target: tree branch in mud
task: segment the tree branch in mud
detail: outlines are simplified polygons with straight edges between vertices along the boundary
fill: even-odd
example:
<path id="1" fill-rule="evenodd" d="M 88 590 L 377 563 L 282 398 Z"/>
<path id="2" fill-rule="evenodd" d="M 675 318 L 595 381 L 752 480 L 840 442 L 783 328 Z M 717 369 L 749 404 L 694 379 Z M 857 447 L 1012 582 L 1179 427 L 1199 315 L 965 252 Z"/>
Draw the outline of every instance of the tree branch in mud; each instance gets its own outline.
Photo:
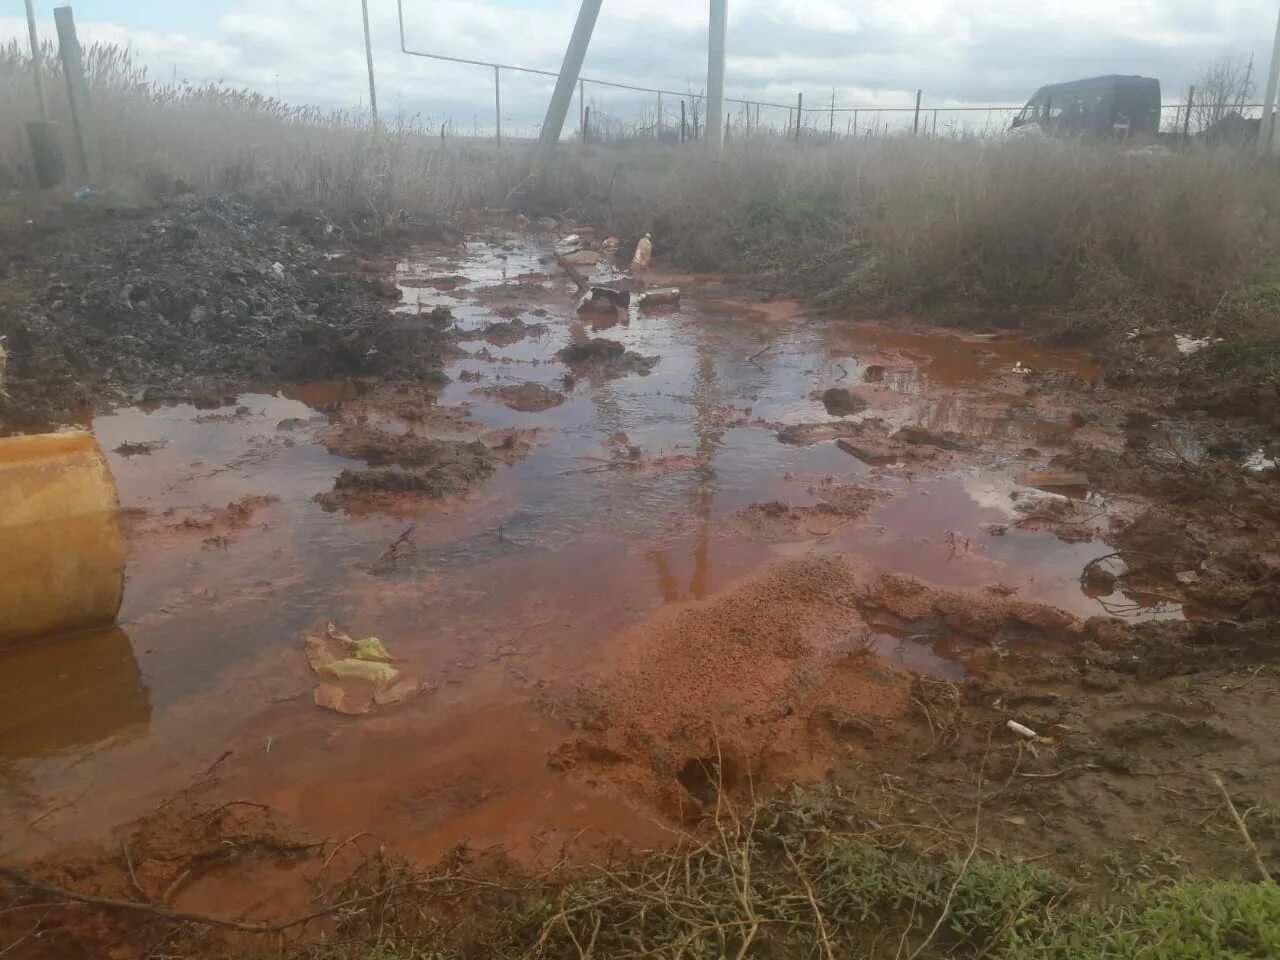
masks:
<path id="1" fill-rule="evenodd" d="M 557 262 L 561 267 L 570 277 L 577 286 L 580 292 L 588 288 L 590 284 L 587 278 L 563 256 L 557 252 L 554 255 Z"/>
<path id="2" fill-rule="evenodd" d="M 56 901 L 79 903 L 111 910 L 119 910 L 145 914 L 175 922 L 218 927 L 250 934 L 278 934 L 345 910 L 382 899 L 399 889 L 455 882 L 486 886 L 493 885 L 484 881 L 452 875 L 425 877 L 394 883 L 373 893 L 354 897 L 298 917 L 275 923 L 256 923 L 228 920 L 207 915 L 174 910 L 163 906 L 130 900 L 89 895 L 46 884 L 9 867 L 0 866 L 0 877 L 21 888 Z"/>
<path id="3" fill-rule="evenodd" d="M 1260 851 L 1250 835 L 1242 817 L 1237 810 L 1223 782 L 1217 773 L 1211 773 L 1211 779 L 1221 795 L 1229 814 L 1242 838 L 1251 858 L 1254 868 L 1258 874 L 1260 882 L 1269 884 L 1275 882 L 1261 858 Z"/>

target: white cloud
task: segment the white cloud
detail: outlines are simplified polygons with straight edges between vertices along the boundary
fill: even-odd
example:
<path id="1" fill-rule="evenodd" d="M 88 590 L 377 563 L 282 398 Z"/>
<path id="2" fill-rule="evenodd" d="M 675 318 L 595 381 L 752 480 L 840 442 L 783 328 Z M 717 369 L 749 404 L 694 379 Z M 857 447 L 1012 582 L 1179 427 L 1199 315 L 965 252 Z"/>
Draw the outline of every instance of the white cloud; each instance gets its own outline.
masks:
<path id="1" fill-rule="evenodd" d="M 1264 73 L 1276 14 L 1272 0 L 1072 0 L 730 0 L 728 93 L 790 103 L 801 90 L 809 103 L 827 103 L 834 87 L 840 106 L 909 104 L 920 86 L 927 104 L 1018 103 L 1042 83 L 1107 72 L 1141 73 L 1161 77 L 1167 100 L 1178 99 L 1197 70 L 1226 51 L 1255 55 L 1256 73 Z M 228 0 L 210 35 L 153 32 L 104 21 L 81 23 L 82 37 L 128 44 L 153 76 L 243 85 L 296 102 L 351 108 L 367 101 L 359 5 L 352 0 L 294 0 L 287 4 Z M 575 18 L 578 0 L 431 0 L 406 0 L 405 25 L 409 46 L 456 56 L 556 69 Z M 616 0 L 603 7 L 587 63 L 587 75 L 679 90 L 704 86 L 706 0 Z M 401 54 L 394 1 L 370 0 L 379 95 L 383 108 L 451 119 L 458 128 L 491 127 L 492 75 L 483 68 L 428 61 Z M 547 79 L 506 73 L 503 79 L 504 124 L 529 128 L 539 121 L 551 85 Z M 599 109 L 622 117 L 652 106 L 653 98 L 595 87 L 589 96 Z M 0 36 L 25 36 L 20 19 L 1 18 Z"/>

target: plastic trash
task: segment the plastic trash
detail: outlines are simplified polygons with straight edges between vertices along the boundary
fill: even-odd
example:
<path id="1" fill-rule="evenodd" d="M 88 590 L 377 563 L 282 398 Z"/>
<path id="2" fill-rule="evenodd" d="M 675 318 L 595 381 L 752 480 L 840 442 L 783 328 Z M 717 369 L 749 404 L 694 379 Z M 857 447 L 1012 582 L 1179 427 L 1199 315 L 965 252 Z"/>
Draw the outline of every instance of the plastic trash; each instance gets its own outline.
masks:
<path id="1" fill-rule="evenodd" d="M 646 291 L 639 295 L 638 302 L 640 307 L 669 306 L 679 305 L 681 295 L 678 288 L 666 288 Z"/>
<path id="2" fill-rule="evenodd" d="M 638 244 L 633 258 L 632 265 L 632 269 L 649 269 L 651 265 L 652 253 L 652 245 L 651 234 L 647 233 L 641 238 Z"/>
<path id="3" fill-rule="evenodd" d="M 83 186 L 74 191 L 73 196 L 76 200 L 84 200 L 89 199 L 95 196 L 97 192 L 91 187 L 87 186 Z"/>

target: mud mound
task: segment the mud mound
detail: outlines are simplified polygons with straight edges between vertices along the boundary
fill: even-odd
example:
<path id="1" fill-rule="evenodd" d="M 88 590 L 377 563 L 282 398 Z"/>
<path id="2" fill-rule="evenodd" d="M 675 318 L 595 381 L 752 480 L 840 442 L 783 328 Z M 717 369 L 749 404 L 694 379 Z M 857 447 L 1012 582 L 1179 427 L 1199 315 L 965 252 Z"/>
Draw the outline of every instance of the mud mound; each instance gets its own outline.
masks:
<path id="1" fill-rule="evenodd" d="M 322 270 L 327 262 L 319 248 L 243 205 L 215 198 L 189 199 L 131 217 L 96 214 L 74 227 L 23 234 L 21 255 L 10 258 L 4 277 L 8 293 L 0 302 L 0 330 L 9 351 L 8 407 L 0 414 L 16 422 L 65 419 L 70 410 L 99 407 L 144 390 L 154 399 L 184 399 L 215 384 L 240 385 L 263 380 L 321 380 L 361 374 L 435 375 L 450 341 L 448 313 L 426 319 L 390 314 L 362 275 L 333 275 Z"/>
<path id="2" fill-rule="evenodd" d="M 875 640 L 886 611 L 917 631 L 964 640 L 953 654 L 984 675 L 1021 656 L 1004 649 L 1012 640 L 1077 644 L 1083 636 L 1081 622 L 1059 610 L 990 594 L 937 591 L 907 577 L 882 577 L 868 584 L 839 560 L 808 560 L 777 564 L 763 576 L 713 600 L 662 614 L 621 638 L 624 660 L 595 684 L 586 684 L 567 709 L 586 733 L 570 740 L 550 758 L 555 769 L 618 782 L 677 819 L 699 815 L 710 792 L 742 782 L 764 790 L 770 781 L 824 777 L 833 769 L 879 755 L 902 762 L 902 737 L 917 735 L 909 721 L 918 704 L 940 698 L 953 713 L 961 704 L 960 692 L 950 681 L 891 668 L 877 658 Z"/>
<path id="3" fill-rule="evenodd" d="M 475 392 L 496 399 L 511 409 L 522 412 L 539 412 L 559 406 L 565 401 L 565 395 L 538 383 L 529 382 L 518 385 L 483 389 Z"/>
<path id="4" fill-rule="evenodd" d="M 544 324 L 528 324 L 516 318 L 505 321 L 497 321 L 489 323 L 477 331 L 480 337 L 495 346 L 505 346 L 513 344 L 530 336 L 538 336 L 546 332 L 547 328 Z"/>
<path id="5" fill-rule="evenodd" d="M 346 423 L 328 432 L 321 440 L 328 450 L 336 455 L 362 460 L 378 470 L 342 470 L 331 491 L 317 495 L 316 500 L 328 510 L 342 509 L 354 512 L 392 509 L 417 499 L 437 499 L 466 493 L 487 479 L 495 469 L 496 458 L 485 443 L 421 438 L 411 434 L 394 434 L 363 423 Z"/>
<path id="6" fill-rule="evenodd" d="M 869 406 L 868 402 L 861 397 L 846 388 L 833 387 L 821 392 L 819 397 L 829 415 L 840 417 L 848 416 L 862 412 Z"/>
<path id="7" fill-rule="evenodd" d="M 778 502 L 753 504 L 736 514 L 732 526 L 746 536 L 771 542 L 795 541 L 827 536 L 846 524 L 862 516 L 884 496 L 881 492 L 870 488 L 847 484 L 829 484 L 812 491 L 824 501 L 815 505 L 791 506 Z"/>
<path id="8" fill-rule="evenodd" d="M 592 338 L 580 343 L 572 343 L 558 352 L 555 356 L 577 373 L 581 375 L 608 378 L 614 378 L 632 374 L 647 375 L 659 361 L 659 357 L 646 357 L 633 351 L 628 351 L 621 343 L 603 338 Z"/>

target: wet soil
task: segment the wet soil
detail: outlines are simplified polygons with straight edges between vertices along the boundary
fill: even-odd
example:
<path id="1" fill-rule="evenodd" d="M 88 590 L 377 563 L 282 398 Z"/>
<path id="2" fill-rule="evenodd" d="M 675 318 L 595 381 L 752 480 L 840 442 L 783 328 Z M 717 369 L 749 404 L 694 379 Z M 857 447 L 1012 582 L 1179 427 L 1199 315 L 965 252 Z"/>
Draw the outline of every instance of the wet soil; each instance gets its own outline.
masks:
<path id="1" fill-rule="evenodd" d="M 1221 430 L 1105 383 L 1105 368 L 1082 353 L 1033 343 L 802 315 L 802 305 L 761 301 L 722 279 L 654 277 L 683 287 L 680 306 L 657 314 L 626 308 L 608 328 L 589 332 L 574 312 L 575 285 L 556 271 L 549 241 L 494 229 L 451 251 L 407 250 L 391 272 L 402 292 L 394 322 L 437 330 L 446 304 L 459 355 L 439 369 L 450 381 L 388 376 L 258 385 L 210 408 L 159 403 L 117 409 L 92 419 L 131 518 L 128 581 L 119 629 L 0 653 L 0 817 L 4 859 L 55 885 L 193 910 L 258 922 L 306 913 L 318 889 L 333 894 L 378 850 L 422 867 L 469 850 L 501 849 L 514 872 L 593 862 L 700 830 L 722 789 L 749 801 L 797 782 L 837 784 L 886 824 L 971 842 L 969 824 L 980 805 L 982 850 L 1032 858 L 1104 893 L 1118 873 L 1244 872 L 1244 860 L 1208 772 L 1226 780 L 1268 862 L 1280 861 L 1280 834 L 1268 805 L 1280 788 L 1280 677 L 1275 668 L 1277 479 L 1212 452 Z M 369 689 L 318 693 L 306 639 L 331 620 L 355 637 L 378 636 L 415 683 L 413 696 L 381 704 Z M 142 955 L 171 928 L 113 913 L 47 909 L 43 937 L 14 956 Z M 183 956 L 225 955 L 241 934 L 183 929 Z M 512 408 L 503 392 L 512 382 L 564 397 L 541 409 Z M 517 318 L 546 330 L 498 346 L 485 331 Z M 1163 433 L 1170 443 L 1132 443 L 1137 405 Z M 866 407 L 829 414 L 822 395 L 838 383 Z M 1034 486 L 1037 474 L 1083 474 L 1080 489 Z M 12 920 L 0 919 L 0 938 L 27 933 Z M 324 921 L 284 942 L 317 940 Z"/>

